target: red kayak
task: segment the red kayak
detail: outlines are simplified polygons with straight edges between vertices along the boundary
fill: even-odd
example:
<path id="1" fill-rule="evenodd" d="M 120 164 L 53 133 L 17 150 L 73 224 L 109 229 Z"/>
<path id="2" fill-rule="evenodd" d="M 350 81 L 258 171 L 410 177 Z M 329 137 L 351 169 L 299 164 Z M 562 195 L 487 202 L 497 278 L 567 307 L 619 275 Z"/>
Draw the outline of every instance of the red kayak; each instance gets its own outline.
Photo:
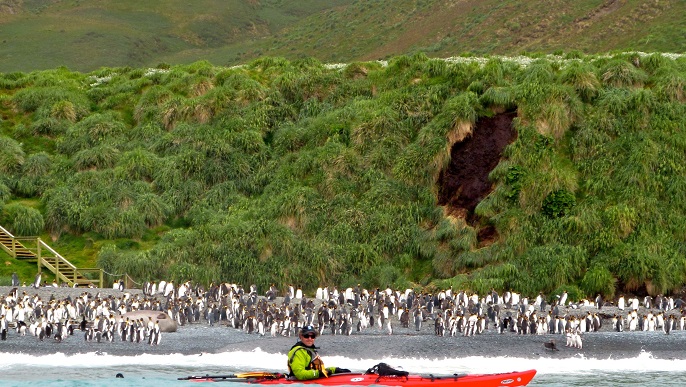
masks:
<path id="1" fill-rule="evenodd" d="M 217 375 L 195 376 L 178 379 L 200 382 L 214 382 L 227 381 L 266 385 L 307 384 L 326 386 L 356 385 L 363 386 L 375 385 L 384 386 L 401 386 L 416 387 L 429 386 L 434 387 L 445 386 L 468 387 L 513 387 L 526 386 L 535 376 L 537 370 L 527 370 L 527 371 L 491 374 L 476 374 L 441 376 L 409 375 L 405 376 L 391 375 L 381 375 L 370 373 L 345 373 L 332 375 L 328 377 L 310 380 L 292 380 L 281 374 L 258 372 L 230 375 Z"/>

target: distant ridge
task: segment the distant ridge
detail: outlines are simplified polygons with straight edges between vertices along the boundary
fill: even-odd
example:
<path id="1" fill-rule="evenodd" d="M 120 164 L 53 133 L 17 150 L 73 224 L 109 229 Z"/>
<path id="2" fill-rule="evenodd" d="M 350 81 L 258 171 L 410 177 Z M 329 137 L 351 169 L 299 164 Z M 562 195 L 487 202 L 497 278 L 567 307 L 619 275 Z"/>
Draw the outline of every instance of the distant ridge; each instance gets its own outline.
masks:
<path id="1" fill-rule="evenodd" d="M 398 0 L 391 2 L 364 2 L 348 0 L 282 2 L 277 0 L 241 1 L 203 0 L 190 4 L 176 0 L 72 2 L 45 0 L 25 1 L 5 0 L 0 3 L 0 72 L 41 70 L 64 66 L 75 71 L 92 71 L 102 67 L 135 67 L 156 66 L 161 63 L 187 64 L 204 59 L 218 66 L 232 66 L 266 56 L 281 56 L 290 60 L 312 56 L 323 62 L 348 62 L 384 59 L 398 55 L 422 52 L 431 57 L 446 57 L 464 52 L 479 55 L 518 55 L 525 52 L 557 53 L 575 51 L 592 54 L 618 51 L 670 52 L 682 53 L 686 50 L 685 27 L 686 2 L 674 0 L 636 2 L 615 0 L 595 1 L 550 1 L 542 8 L 539 1 L 510 1 Z"/>

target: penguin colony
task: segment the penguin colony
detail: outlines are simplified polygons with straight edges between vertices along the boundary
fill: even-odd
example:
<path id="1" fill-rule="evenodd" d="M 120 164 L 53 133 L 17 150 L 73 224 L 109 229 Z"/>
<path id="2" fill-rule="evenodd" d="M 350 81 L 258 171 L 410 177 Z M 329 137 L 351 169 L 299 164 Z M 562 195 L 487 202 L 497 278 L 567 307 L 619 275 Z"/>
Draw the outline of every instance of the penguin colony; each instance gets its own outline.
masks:
<path id="1" fill-rule="evenodd" d="M 200 322 L 225 325 L 253 334 L 276 336 L 296 336 L 299 328 L 305 325 L 313 325 L 318 328 L 320 334 L 349 335 L 372 327 L 391 335 L 397 329 L 420 331 L 424 324 L 433 323 L 435 334 L 439 336 L 475 336 L 491 328 L 500 333 L 533 334 L 559 334 L 568 336 L 568 346 L 582 348 L 581 334 L 599 331 L 610 316 L 602 314 L 601 309 L 606 304 L 599 295 L 594 301 L 569 302 L 567 292 L 556 296 L 554 302 L 548 305 L 543 294 L 539 294 L 532 302 L 515 292 L 506 292 L 501 296 L 494 290 L 483 296 L 450 289 L 433 294 L 427 293 L 416 294 L 412 289 L 401 290 L 384 289 L 368 290 L 357 286 L 340 291 L 335 287 L 318 288 L 313 299 L 308 299 L 300 289 L 290 286 L 282 293 L 273 284 L 261 297 L 254 285 L 246 289 L 236 284 L 211 285 L 208 289 L 186 282 L 177 287 L 170 282 L 146 283 L 142 292 L 147 296 L 162 295 L 171 306 L 165 310 L 179 325 Z M 654 300 L 647 296 L 641 305 L 637 298 L 632 300 L 626 317 L 612 322 L 612 326 L 621 331 L 631 315 L 638 315 L 640 305 L 647 310 L 643 315 L 644 321 L 656 321 L 640 325 L 642 330 L 662 330 L 667 333 L 676 328 L 677 320 L 681 329 L 686 329 L 686 313 L 680 310 L 683 300 L 659 296 Z M 621 312 L 623 296 L 617 301 Z M 581 312 L 593 308 L 594 312 Z M 284 297 L 277 301 L 280 292 Z"/>
<path id="2" fill-rule="evenodd" d="M 81 331 L 86 342 L 111 342 L 117 340 L 158 345 L 161 341 L 161 332 L 158 320 L 130 319 L 123 315 L 127 312 L 144 308 L 152 308 L 154 304 L 136 297 L 131 297 L 131 293 L 124 293 L 119 297 L 102 298 L 98 295 L 93 296 L 88 292 L 83 292 L 80 296 L 73 299 L 69 297 L 59 300 L 52 297 L 48 300 L 43 300 L 37 294 L 29 295 L 25 290 L 19 295 L 18 288 L 14 288 L 6 297 L 0 297 L 0 340 L 7 340 L 9 330 L 14 329 L 19 337 L 33 336 L 42 341 L 50 339 L 60 342 L 74 335 L 76 331 Z"/>
<path id="3" fill-rule="evenodd" d="M 615 304 L 621 313 L 610 316 L 602 313 L 602 307 L 608 304 L 599 297 L 592 301 L 569 302 L 567 293 L 555 296 L 551 305 L 541 293 L 532 301 L 514 292 L 506 292 L 501 296 L 494 290 L 483 296 L 449 289 L 432 294 L 388 289 L 369 291 L 358 286 L 340 291 L 335 287 L 318 288 L 312 300 L 291 285 L 282 293 L 273 285 L 261 296 L 254 285 L 246 289 L 236 284 L 225 283 L 204 287 L 186 282 L 177 286 L 172 282 L 145 282 L 142 294 L 133 296 L 120 287 L 121 295 L 105 297 L 84 292 L 79 297 L 45 301 L 36 295 L 20 294 L 16 288 L 0 301 L 0 329 L 2 341 L 7 339 L 9 329 L 14 328 L 19 336 L 25 336 L 27 332 L 41 340 L 49 338 L 60 341 L 73 335 L 79 329 L 88 343 L 118 340 L 157 345 L 162 340 L 158 321 L 126 318 L 125 313 L 137 310 L 151 310 L 164 312 L 179 325 L 201 323 L 243 330 L 249 334 L 295 336 L 302 325 L 315 325 L 321 334 L 348 335 L 368 329 L 377 329 L 390 335 L 399 329 L 405 334 L 421 330 L 425 324 L 432 324 L 436 336 L 475 336 L 490 330 L 503 334 L 557 334 L 566 336 L 568 347 L 582 349 L 582 334 L 599 331 L 609 319 L 614 331 L 662 331 L 667 334 L 676 329 L 686 329 L 686 313 L 682 310 L 683 300 L 663 296 L 626 299 L 621 295 Z"/>

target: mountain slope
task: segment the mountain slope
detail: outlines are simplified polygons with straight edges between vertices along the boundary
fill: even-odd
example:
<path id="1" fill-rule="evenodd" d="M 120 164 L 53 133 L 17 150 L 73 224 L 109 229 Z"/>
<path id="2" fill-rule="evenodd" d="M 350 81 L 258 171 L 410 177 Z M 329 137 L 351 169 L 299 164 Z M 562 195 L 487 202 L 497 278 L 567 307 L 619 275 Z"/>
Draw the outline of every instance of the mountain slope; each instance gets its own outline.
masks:
<path id="1" fill-rule="evenodd" d="M 372 2 L 347 0 L 325 1 L 306 0 L 293 2 L 279 0 L 231 1 L 205 0 L 190 3 L 179 1 L 93 1 L 85 2 L 4 0 L 0 4 L 1 20 L 0 71 L 26 71 L 64 66 L 74 70 L 89 71 L 105 66 L 154 66 L 161 62 L 175 64 L 206 60 L 218 65 L 235 65 L 263 56 L 281 56 L 291 59 L 312 56 L 324 62 L 347 62 L 376 59 L 422 51 L 433 57 L 449 57 L 465 52 L 480 54 L 518 54 L 522 52 L 548 52 L 577 50 L 588 53 L 598 53 L 616 50 L 679 52 L 686 50 L 686 19 L 686 2 L 675 0 L 631 1 L 627 0 L 534 1 L 466 0 L 398 0 L 391 2 Z"/>

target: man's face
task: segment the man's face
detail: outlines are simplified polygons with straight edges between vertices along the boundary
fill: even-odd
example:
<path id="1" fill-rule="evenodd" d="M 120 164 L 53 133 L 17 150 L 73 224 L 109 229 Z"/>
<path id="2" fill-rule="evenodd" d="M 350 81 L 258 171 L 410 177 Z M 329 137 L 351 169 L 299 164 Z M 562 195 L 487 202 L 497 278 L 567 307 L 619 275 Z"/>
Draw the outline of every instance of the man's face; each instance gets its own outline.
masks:
<path id="1" fill-rule="evenodd" d="M 308 332 L 300 336 L 302 342 L 309 345 L 309 344 L 313 344 L 315 340 L 316 334 L 312 332 Z"/>

